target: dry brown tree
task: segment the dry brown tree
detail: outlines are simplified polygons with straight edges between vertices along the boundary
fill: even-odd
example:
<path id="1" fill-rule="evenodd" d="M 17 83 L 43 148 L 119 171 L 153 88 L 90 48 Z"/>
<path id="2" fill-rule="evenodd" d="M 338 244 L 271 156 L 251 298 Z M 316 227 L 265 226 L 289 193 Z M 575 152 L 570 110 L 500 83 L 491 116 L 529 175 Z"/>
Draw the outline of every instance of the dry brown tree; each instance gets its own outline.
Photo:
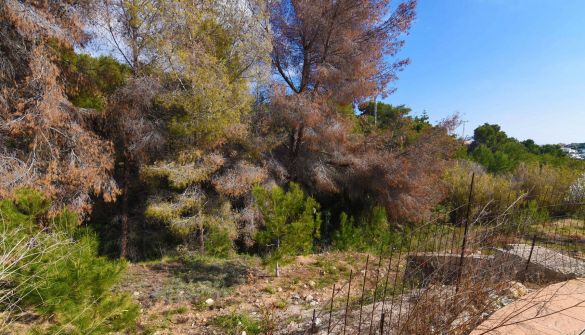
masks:
<path id="1" fill-rule="evenodd" d="M 356 131 L 356 119 L 352 108 L 378 95 L 385 96 L 393 91 L 387 86 L 395 79 L 397 74 L 409 61 L 405 58 L 391 61 L 404 43 L 402 37 L 408 32 L 415 15 L 416 0 L 399 3 L 394 11 L 390 11 L 390 0 L 322 0 L 318 1 L 284 0 L 271 3 L 270 8 L 273 37 L 272 63 L 275 74 L 282 79 L 270 98 L 271 108 L 265 115 L 273 129 L 281 129 L 281 144 L 276 146 L 272 153 L 274 170 L 284 176 L 284 182 L 289 180 L 298 181 L 314 192 L 328 194 L 344 194 L 354 199 L 368 197 L 385 206 L 392 219 L 420 220 L 442 197 L 437 187 L 442 167 L 452 151 L 454 141 L 447 135 L 453 120 L 436 127 L 428 127 L 405 143 L 405 138 L 392 135 L 397 129 L 387 129 L 370 133 Z"/>
<path id="2" fill-rule="evenodd" d="M 29 1 L 1 0 L 0 6 L 0 131 L 0 196 L 6 196 L 13 188 L 25 186 L 39 188 L 55 200 L 55 206 L 67 205 L 81 214 L 90 208 L 90 194 L 102 194 L 108 200 L 114 199 L 118 192 L 115 182 L 110 178 L 113 164 L 111 143 L 102 139 L 91 130 L 90 124 L 95 116 L 91 111 L 74 107 L 65 96 L 54 49 L 49 45 L 71 46 L 82 45 L 87 41 L 82 22 L 91 5 L 92 1 Z"/>

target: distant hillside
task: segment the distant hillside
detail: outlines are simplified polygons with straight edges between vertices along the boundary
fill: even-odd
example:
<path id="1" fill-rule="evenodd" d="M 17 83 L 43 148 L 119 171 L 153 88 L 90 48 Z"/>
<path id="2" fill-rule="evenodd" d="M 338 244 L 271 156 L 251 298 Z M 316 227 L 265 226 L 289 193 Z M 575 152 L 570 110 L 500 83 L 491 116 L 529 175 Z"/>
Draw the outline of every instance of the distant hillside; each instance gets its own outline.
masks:
<path id="1" fill-rule="evenodd" d="M 573 143 L 571 144 L 563 145 L 563 150 L 568 153 L 571 157 L 579 159 L 585 159 L 585 143 Z"/>

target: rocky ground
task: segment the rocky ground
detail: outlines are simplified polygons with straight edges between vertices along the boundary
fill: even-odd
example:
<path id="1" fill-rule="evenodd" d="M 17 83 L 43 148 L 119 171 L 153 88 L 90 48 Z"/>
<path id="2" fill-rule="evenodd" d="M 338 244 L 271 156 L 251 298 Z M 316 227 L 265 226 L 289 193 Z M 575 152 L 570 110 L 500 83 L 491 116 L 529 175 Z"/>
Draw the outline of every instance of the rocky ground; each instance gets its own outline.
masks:
<path id="1" fill-rule="evenodd" d="M 132 294 L 142 307 L 138 330 L 141 334 L 247 334 L 302 334 L 310 327 L 313 311 L 316 311 L 316 333 L 325 333 L 329 318 L 328 312 L 333 285 L 337 287 L 336 296 L 333 302 L 333 327 L 341 329 L 347 295 L 347 280 L 350 270 L 354 273 L 353 287 L 350 291 L 348 329 L 358 328 L 360 301 L 364 275 L 365 254 L 353 253 L 328 253 L 308 256 L 300 256 L 280 268 L 280 276 L 275 278 L 273 269 L 264 267 L 257 258 L 237 258 L 229 260 L 214 260 L 208 259 L 184 263 L 173 261 L 130 265 L 125 279 L 118 289 Z M 364 301 L 362 327 L 377 329 L 379 323 L 381 303 L 372 304 L 371 292 L 375 286 L 376 262 L 370 262 L 370 268 L 366 275 L 366 293 Z M 509 288 L 493 298 L 493 305 L 483 317 L 487 316 L 502 306 L 509 304 L 530 290 L 519 283 L 512 283 Z M 408 311 L 415 295 L 421 293 L 413 290 L 395 298 L 393 316 L 396 321 L 399 314 Z M 440 290 L 447 293 L 455 289 L 450 286 L 443 286 Z M 463 314 L 457 322 L 467 322 Z M 390 303 L 388 299 L 386 311 Z"/>
<path id="2" fill-rule="evenodd" d="M 275 278 L 274 271 L 262 265 L 259 259 L 251 258 L 238 258 L 230 260 L 201 260 L 190 263 L 168 262 L 137 264 L 130 265 L 125 279 L 118 289 L 132 294 L 142 307 L 138 330 L 145 334 L 238 334 L 277 333 L 288 334 L 305 329 L 314 309 L 321 310 L 330 299 L 333 283 L 339 287 L 346 283 L 350 270 L 360 273 L 356 266 L 364 264 L 366 255 L 355 253 L 328 253 L 319 255 L 297 257 L 288 264 L 280 267 L 280 276 Z M 359 300 L 359 290 L 350 291 L 351 301 Z M 344 298 L 338 295 L 334 304 L 336 309 L 340 307 Z M 369 272 L 368 285 L 373 281 Z"/>

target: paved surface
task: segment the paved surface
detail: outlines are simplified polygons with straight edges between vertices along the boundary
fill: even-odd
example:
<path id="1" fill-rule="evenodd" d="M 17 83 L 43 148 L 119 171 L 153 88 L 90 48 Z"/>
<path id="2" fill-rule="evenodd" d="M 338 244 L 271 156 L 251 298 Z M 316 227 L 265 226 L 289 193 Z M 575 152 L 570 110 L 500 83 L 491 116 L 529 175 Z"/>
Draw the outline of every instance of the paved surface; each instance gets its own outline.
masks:
<path id="1" fill-rule="evenodd" d="M 497 311 L 469 335 L 532 335 L 536 334 L 549 335 L 574 335 L 585 334 L 585 279 L 575 279 L 551 285 L 531 293 Z"/>
<path id="2" fill-rule="evenodd" d="M 574 275 L 576 277 L 585 277 L 585 263 L 582 261 L 562 254 L 554 250 L 539 246 L 535 246 L 530 259 L 530 263 L 536 264 L 561 274 L 568 276 Z M 531 246 L 524 244 L 510 244 L 506 252 L 527 260 L 530 255 Z"/>

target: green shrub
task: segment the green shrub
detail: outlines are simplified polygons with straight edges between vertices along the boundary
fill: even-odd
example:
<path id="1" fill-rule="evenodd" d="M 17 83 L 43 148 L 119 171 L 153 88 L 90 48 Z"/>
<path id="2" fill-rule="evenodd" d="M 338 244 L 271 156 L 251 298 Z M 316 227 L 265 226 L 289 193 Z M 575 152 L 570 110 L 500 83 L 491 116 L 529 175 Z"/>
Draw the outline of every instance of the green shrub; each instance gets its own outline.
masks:
<path id="1" fill-rule="evenodd" d="M 473 205 L 472 209 L 471 216 L 475 217 L 482 211 L 486 214 L 499 214 L 503 212 L 519 198 L 523 192 L 517 184 L 512 175 L 496 175 L 488 173 L 474 162 L 462 161 L 454 165 L 451 169 L 447 170 L 444 179 L 448 189 L 447 196 L 447 202 L 452 208 L 451 219 L 453 224 L 460 224 L 465 220 L 469 195 L 472 174 L 475 173 L 472 201 Z"/>
<path id="2" fill-rule="evenodd" d="M 220 226 L 216 225 L 209 225 L 207 231 L 206 243 L 205 250 L 208 255 L 215 257 L 222 258 L 226 258 L 234 254 L 234 247 L 231 234 L 229 230 L 225 227 Z"/>
<path id="3" fill-rule="evenodd" d="M 340 228 L 334 233 L 332 244 L 335 249 L 340 250 L 365 251 L 378 252 L 396 240 L 395 235 L 391 230 L 388 222 L 385 210 L 380 207 L 373 207 L 370 211 L 363 215 L 357 223 L 353 217 L 348 217 L 346 213 L 340 214 Z"/>
<path id="4" fill-rule="evenodd" d="M 98 240 L 90 230 L 74 228 L 78 221 L 73 212 L 65 211 L 50 221 L 46 217 L 50 203 L 38 192 L 27 189 L 16 191 L 13 200 L 0 200 L 0 214 L 3 242 L 0 246 L 0 255 L 12 260 L 10 272 L 3 277 L 2 295 L 10 294 L 8 301 L 12 304 L 0 304 L 1 311 L 14 307 L 33 310 L 50 319 L 50 326 L 40 328 L 35 331 L 43 333 L 86 334 L 102 334 L 125 330 L 133 326 L 138 310 L 127 295 L 113 294 L 110 290 L 118 280 L 124 269 L 125 263 L 111 261 L 97 255 Z M 39 222 L 49 222 L 49 227 L 42 227 Z M 27 253 L 14 254 L 15 248 Z M 24 244 L 28 248 L 18 249 Z"/>
<path id="5" fill-rule="evenodd" d="M 271 258 L 276 260 L 288 255 L 295 255 L 308 253 L 313 248 L 313 240 L 320 236 L 321 216 L 319 211 L 320 207 L 316 200 L 305 195 L 298 184 L 290 183 L 288 192 L 279 187 L 268 190 L 261 187 L 254 187 L 253 192 L 257 206 L 261 213 L 264 221 L 264 227 L 257 233 L 256 240 L 263 246 L 270 245 L 274 246 Z"/>
<path id="6" fill-rule="evenodd" d="M 250 317 L 250 316 L 243 314 L 230 314 L 219 316 L 213 319 L 212 323 L 217 326 L 221 328 L 228 334 L 240 334 L 245 330 L 246 334 L 255 335 L 262 334 L 262 328 L 259 321 Z"/>
<path id="7" fill-rule="evenodd" d="M 570 194 L 571 188 L 579 179 L 583 172 L 582 170 L 562 166 L 540 165 L 534 164 L 521 164 L 514 173 L 515 178 L 522 189 L 528 193 L 528 198 L 536 200 L 539 206 L 545 206 L 550 208 L 551 214 L 563 214 L 573 209 L 568 204 L 570 201 Z"/>

